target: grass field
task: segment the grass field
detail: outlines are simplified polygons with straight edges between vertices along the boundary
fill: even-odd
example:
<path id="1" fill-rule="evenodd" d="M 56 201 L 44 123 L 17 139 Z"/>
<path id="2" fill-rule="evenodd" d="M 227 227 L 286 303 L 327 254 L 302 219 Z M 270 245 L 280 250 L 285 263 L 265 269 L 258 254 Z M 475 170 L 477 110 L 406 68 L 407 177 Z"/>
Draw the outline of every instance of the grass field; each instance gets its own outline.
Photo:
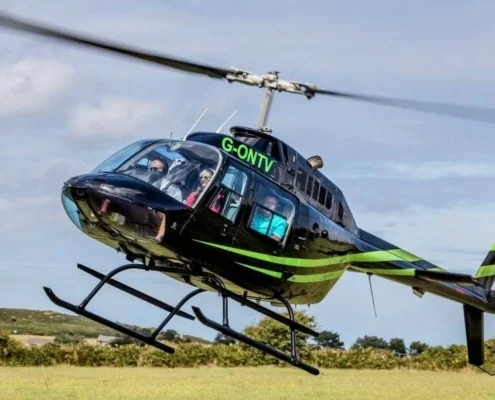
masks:
<path id="1" fill-rule="evenodd" d="M 324 370 L 318 377 L 290 368 L 276 368 L 272 367 L 254 368 L 155 369 L 149 368 L 88 368 L 74 367 L 20 368 L 0 367 L 0 400 L 88 399 L 125 400 L 202 399 L 257 400 L 261 399 L 278 400 L 324 399 L 339 400 L 375 399 L 380 400 L 396 399 L 403 400 L 436 400 L 495 399 L 494 379 L 484 374 L 469 373 L 406 371 L 368 371 Z"/>

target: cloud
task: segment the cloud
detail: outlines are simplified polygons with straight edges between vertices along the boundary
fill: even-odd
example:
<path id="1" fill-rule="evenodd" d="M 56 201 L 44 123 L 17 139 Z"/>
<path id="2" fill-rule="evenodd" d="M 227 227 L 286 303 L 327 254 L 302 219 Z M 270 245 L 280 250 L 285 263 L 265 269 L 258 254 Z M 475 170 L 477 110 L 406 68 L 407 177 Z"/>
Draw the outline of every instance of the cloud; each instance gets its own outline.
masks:
<path id="1" fill-rule="evenodd" d="M 495 166 L 481 163 L 469 163 L 463 162 L 459 163 L 438 161 L 429 161 L 414 163 L 392 162 L 371 165 L 365 164 L 357 164 L 351 167 L 346 171 L 337 174 L 339 177 L 349 179 L 366 179 L 370 178 L 387 179 L 401 179 L 432 180 L 444 178 L 453 178 L 458 177 L 462 178 L 471 177 L 481 178 L 490 177 L 495 177 Z"/>
<path id="2" fill-rule="evenodd" d="M 20 196 L 8 199 L 0 199 L 0 214 L 2 217 L 2 223 L 0 227 L 0 234 L 8 234 L 12 239 L 12 235 L 29 233 L 32 234 L 46 231 L 46 226 L 53 226 L 55 220 L 59 220 L 63 215 L 56 207 L 60 208 L 60 201 L 58 197 L 46 196 L 33 196 Z"/>
<path id="3" fill-rule="evenodd" d="M 63 182 L 74 176 L 90 172 L 94 167 L 86 162 L 76 159 L 70 159 L 66 157 L 58 157 L 56 158 L 41 160 L 34 159 L 26 160 L 15 167 L 15 174 L 9 174 L 0 180 L 0 194 L 11 201 L 12 199 L 25 194 L 26 188 L 29 188 L 30 194 L 34 196 L 50 196 L 59 195 Z"/>
<path id="4" fill-rule="evenodd" d="M 451 207 L 433 208 L 420 206 L 410 207 L 403 211 L 384 212 L 365 212 L 355 215 L 358 226 L 373 233 L 379 231 L 382 238 L 429 261 L 451 270 L 457 270 L 473 274 L 482 261 L 495 239 L 495 229 L 493 223 L 495 219 L 495 203 L 475 204 L 459 203 Z"/>
<path id="5" fill-rule="evenodd" d="M 55 60 L 26 58 L 13 64 L 3 66 L 0 70 L 0 116 L 8 116 L 16 114 L 26 114 L 38 112 L 49 107 L 50 103 L 58 96 L 66 92 L 72 83 L 75 73 L 73 67 Z"/>
<path id="6" fill-rule="evenodd" d="M 131 134 L 140 128 L 156 120 L 163 112 L 163 107 L 160 103 L 142 101 L 126 97 L 103 96 L 98 105 L 86 103 L 79 105 L 71 116 L 69 123 L 69 128 L 73 137 L 79 139 L 95 139 L 101 136 L 117 138 L 127 136 Z"/>

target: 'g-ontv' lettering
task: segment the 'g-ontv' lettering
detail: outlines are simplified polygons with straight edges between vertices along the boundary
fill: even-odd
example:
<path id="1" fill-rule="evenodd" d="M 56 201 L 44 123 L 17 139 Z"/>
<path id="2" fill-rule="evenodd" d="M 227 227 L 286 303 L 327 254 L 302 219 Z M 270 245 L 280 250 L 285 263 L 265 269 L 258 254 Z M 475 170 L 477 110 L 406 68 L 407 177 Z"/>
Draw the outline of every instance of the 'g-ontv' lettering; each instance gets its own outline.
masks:
<path id="1" fill-rule="evenodd" d="M 260 169 L 264 169 L 265 173 L 269 173 L 273 165 L 274 161 L 267 158 L 264 154 L 260 153 L 244 144 L 241 144 L 236 147 L 233 140 L 228 137 L 224 137 L 221 144 L 223 150 L 229 153 L 235 153 L 238 158 Z"/>

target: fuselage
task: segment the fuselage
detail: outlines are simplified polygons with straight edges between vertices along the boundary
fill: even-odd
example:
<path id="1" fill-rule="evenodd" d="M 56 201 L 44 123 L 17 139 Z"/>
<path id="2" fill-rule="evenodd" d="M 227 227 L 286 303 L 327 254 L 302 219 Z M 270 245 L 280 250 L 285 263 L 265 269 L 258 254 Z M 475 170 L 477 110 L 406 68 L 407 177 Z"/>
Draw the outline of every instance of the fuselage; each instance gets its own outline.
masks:
<path id="1" fill-rule="evenodd" d="M 108 160 L 89 174 L 73 178 L 64 185 L 62 197 L 65 209 L 76 226 L 89 236 L 126 254 L 129 259 L 153 260 L 156 265 L 171 265 L 188 270 L 199 268 L 217 275 L 230 290 L 247 297 L 271 301 L 275 294 L 283 296 L 293 304 L 311 304 L 321 302 L 346 270 L 374 274 L 457 301 L 491 311 L 493 306 L 483 289 L 448 283 L 428 281 L 415 276 L 415 270 L 439 270 L 439 268 L 360 229 L 356 225 L 341 191 L 318 171 L 313 171 L 308 162 L 290 148 L 279 150 L 280 160 L 260 147 L 260 142 L 241 141 L 235 137 L 210 133 L 189 135 L 184 141 L 157 140 L 143 141 L 130 146 Z M 168 275 L 180 281 L 208 289 L 200 280 L 176 273 Z M 197 178 L 207 170 L 211 172 L 210 180 L 205 187 Z M 275 199 L 276 207 L 271 209 L 264 201 L 268 198 Z M 161 171 L 151 165 L 158 165 L 158 157 L 165 167 Z M 302 186 L 301 176 L 305 174 L 307 179 Z"/>

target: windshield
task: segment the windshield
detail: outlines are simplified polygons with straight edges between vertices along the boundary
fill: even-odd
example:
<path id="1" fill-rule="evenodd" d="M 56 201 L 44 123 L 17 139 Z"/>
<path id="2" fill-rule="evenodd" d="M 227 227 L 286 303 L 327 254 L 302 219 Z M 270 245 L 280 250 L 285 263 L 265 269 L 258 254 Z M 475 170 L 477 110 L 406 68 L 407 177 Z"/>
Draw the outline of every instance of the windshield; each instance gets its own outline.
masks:
<path id="1" fill-rule="evenodd" d="M 157 139 L 149 140 L 141 140 L 130 144 L 111 156 L 106 160 L 95 168 L 91 173 L 106 172 L 113 172 L 119 167 L 126 161 L 136 153 L 149 145 L 158 141 Z"/>
<path id="2" fill-rule="evenodd" d="M 177 200 L 191 207 L 195 206 L 212 181 L 220 164 L 221 156 L 218 150 L 210 146 L 199 143 L 169 140 L 160 142 L 141 151 L 122 165 L 116 172 L 135 177 L 151 184 Z"/>

